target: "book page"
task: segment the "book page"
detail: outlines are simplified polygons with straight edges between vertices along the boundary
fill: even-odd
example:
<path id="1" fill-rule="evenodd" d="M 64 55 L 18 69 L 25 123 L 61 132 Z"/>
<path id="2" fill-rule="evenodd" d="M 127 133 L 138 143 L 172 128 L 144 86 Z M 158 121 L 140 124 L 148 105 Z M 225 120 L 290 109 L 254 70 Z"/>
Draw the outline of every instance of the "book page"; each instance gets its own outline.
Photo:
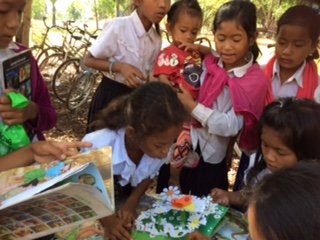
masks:
<path id="1" fill-rule="evenodd" d="M 94 163 L 98 169 L 97 173 L 101 174 L 105 187 L 99 187 L 102 189 L 107 189 L 108 194 L 111 202 L 111 206 L 114 206 L 113 182 L 112 171 L 112 163 L 111 148 L 107 147 L 101 149 L 95 150 L 87 153 L 79 154 L 68 159 L 63 162 L 55 161 L 48 164 L 36 164 L 31 166 L 14 169 L 0 173 L 0 186 L 4 186 L 0 190 L 0 210 L 28 199 L 34 195 L 78 173 L 87 168 L 90 162 Z"/>
<path id="2" fill-rule="evenodd" d="M 108 194 L 112 203 L 113 204 L 110 205 L 115 206 L 114 197 L 114 185 L 113 178 L 112 157 L 112 148 L 110 147 L 105 147 L 99 149 L 88 152 L 82 153 L 71 157 L 66 160 L 66 162 L 76 162 L 80 164 L 83 164 L 88 162 L 92 162 L 95 164 L 99 171 L 104 183 L 106 190 L 107 188 Z"/>
<path id="3" fill-rule="evenodd" d="M 1 211 L 0 218 L 0 239 L 15 239 L 19 238 L 28 239 L 32 239 L 51 234 L 69 227 L 75 226 L 82 223 L 110 215 L 113 211 L 105 204 L 103 196 L 99 189 L 85 184 L 69 183 L 40 194 L 29 200 Z"/>
<path id="4" fill-rule="evenodd" d="M 55 161 L 48 164 L 38 165 L 39 164 L 26 167 L 14 169 L 0 173 L 0 186 L 4 186 L 0 190 L 0 210 L 28 199 L 34 195 L 48 188 L 74 174 L 86 168 L 88 164 L 84 165 L 81 165 L 77 163 L 66 163 Z M 47 174 L 52 171 L 51 170 L 55 171 L 56 169 L 58 175 L 53 177 Z"/>

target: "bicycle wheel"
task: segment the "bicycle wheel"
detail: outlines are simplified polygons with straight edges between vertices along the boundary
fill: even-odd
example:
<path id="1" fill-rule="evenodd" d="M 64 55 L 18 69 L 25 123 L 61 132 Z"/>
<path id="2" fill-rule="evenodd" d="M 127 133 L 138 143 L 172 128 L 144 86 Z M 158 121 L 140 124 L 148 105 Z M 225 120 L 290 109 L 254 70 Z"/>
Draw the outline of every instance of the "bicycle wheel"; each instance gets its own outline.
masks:
<path id="1" fill-rule="evenodd" d="M 53 79 L 52 86 L 54 95 L 62 102 L 66 102 L 67 100 L 70 89 L 73 83 L 81 71 L 80 63 L 80 59 L 78 58 L 71 58 L 73 59 L 69 59 L 62 64 L 61 65 L 56 71 L 53 77 Z"/>
<path id="2" fill-rule="evenodd" d="M 36 45 L 35 45 L 31 47 L 32 54 L 36 60 L 38 60 L 38 56 L 41 54 L 42 50 L 40 46 Z"/>
<path id="3" fill-rule="evenodd" d="M 60 53 L 63 54 L 63 52 L 61 52 L 60 48 L 55 46 L 51 46 L 53 47 L 49 47 L 45 48 L 38 54 L 37 59 L 39 65 L 49 56 L 50 56 L 56 53 Z"/>
<path id="4" fill-rule="evenodd" d="M 43 60 L 39 66 L 40 71 L 45 81 L 49 82 L 52 81 L 54 75 L 57 68 L 63 63 L 65 54 L 61 53 L 56 53 L 47 57 Z"/>
<path id="5" fill-rule="evenodd" d="M 67 102 L 67 106 L 69 110 L 73 110 L 79 107 L 86 102 L 91 92 L 94 87 L 96 80 L 100 75 L 101 74 L 96 74 L 91 71 L 93 70 L 87 70 L 81 74 L 77 77 L 73 83 L 68 95 Z"/>

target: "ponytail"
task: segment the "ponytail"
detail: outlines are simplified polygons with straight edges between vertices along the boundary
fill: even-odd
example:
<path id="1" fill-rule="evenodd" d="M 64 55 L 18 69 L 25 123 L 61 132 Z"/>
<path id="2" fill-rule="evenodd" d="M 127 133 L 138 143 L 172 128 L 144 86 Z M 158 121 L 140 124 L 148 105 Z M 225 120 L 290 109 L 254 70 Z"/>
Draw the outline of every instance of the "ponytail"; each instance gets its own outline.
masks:
<path id="1" fill-rule="evenodd" d="M 253 62 L 256 62 L 257 59 L 261 53 L 260 48 L 258 46 L 257 42 L 255 41 L 253 45 L 250 49 L 253 55 Z"/>
<path id="2" fill-rule="evenodd" d="M 125 113 L 127 108 L 129 96 L 127 94 L 126 96 L 122 96 L 111 101 L 109 105 L 100 112 L 98 116 L 98 119 L 91 124 L 95 131 L 96 130 L 106 128 L 108 128 L 112 130 L 117 130 L 127 125 L 126 124 L 125 118 L 126 120 Z"/>
<path id="3" fill-rule="evenodd" d="M 318 59 L 319 57 L 319 53 L 318 49 L 315 49 L 315 50 L 312 54 L 307 57 L 307 61 L 310 60 Z"/>

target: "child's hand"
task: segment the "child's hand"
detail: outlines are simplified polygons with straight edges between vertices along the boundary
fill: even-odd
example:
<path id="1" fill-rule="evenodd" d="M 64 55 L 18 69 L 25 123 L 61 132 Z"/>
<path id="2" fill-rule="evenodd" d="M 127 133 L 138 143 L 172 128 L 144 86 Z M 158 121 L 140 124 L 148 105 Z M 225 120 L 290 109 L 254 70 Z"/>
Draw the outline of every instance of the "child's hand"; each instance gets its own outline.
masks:
<path id="1" fill-rule="evenodd" d="M 135 218 L 135 214 L 134 214 L 130 211 L 123 210 L 119 210 L 117 213 L 117 217 L 123 220 L 125 226 L 127 230 L 131 231 L 133 229 L 134 225 Z"/>
<path id="2" fill-rule="evenodd" d="M 130 233 L 126 227 L 122 219 L 118 218 L 115 214 L 112 215 L 101 219 L 101 222 L 104 228 L 105 233 L 105 237 L 109 240 L 130 240 L 132 239 Z"/>
<path id="3" fill-rule="evenodd" d="M 0 115 L 5 123 L 8 125 L 21 124 L 28 120 L 32 120 L 36 118 L 38 113 L 38 108 L 35 102 L 30 102 L 28 106 L 22 109 L 16 109 L 12 108 L 11 100 L 5 95 L 2 96 L 0 96 Z"/>
<path id="4" fill-rule="evenodd" d="M 230 196 L 229 192 L 218 188 L 213 188 L 215 189 L 211 190 L 211 194 L 210 194 L 213 199 L 214 202 L 225 206 L 229 206 L 230 204 Z"/>
<path id="5" fill-rule="evenodd" d="M 143 73 L 137 68 L 132 65 L 124 63 L 118 63 L 122 65 L 120 65 L 120 73 L 123 75 L 127 86 L 131 88 L 135 88 L 139 86 L 145 82 L 146 80 L 146 79 Z"/>
<path id="6" fill-rule="evenodd" d="M 196 106 L 197 104 L 193 99 L 190 93 L 180 84 L 179 87 L 180 91 L 177 92 L 179 100 L 180 100 L 187 110 L 191 113 Z"/>
<path id="7" fill-rule="evenodd" d="M 55 160 L 62 160 L 66 158 L 67 156 L 71 156 L 77 154 L 78 152 L 78 148 L 90 147 L 92 145 L 91 143 L 83 142 L 68 142 L 44 141 L 40 141 L 31 144 L 30 147 L 32 151 L 34 156 L 34 160 L 40 163 L 44 163 Z"/>
<path id="8" fill-rule="evenodd" d="M 185 42 L 179 42 L 178 44 L 178 48 L 179 48 L 186 52 L 198 52 L 199 48 L 198 50 L 198 45 L 196 44 Z"/>
<path id="9" fill-rule="evenodd" d="M 210 238 L 206 236 L 205 236 L 200 233 L 196 231 L 197 232 L 194 232 L 190 234 L 189 233 L 188 240 L 210 240 Z"/>

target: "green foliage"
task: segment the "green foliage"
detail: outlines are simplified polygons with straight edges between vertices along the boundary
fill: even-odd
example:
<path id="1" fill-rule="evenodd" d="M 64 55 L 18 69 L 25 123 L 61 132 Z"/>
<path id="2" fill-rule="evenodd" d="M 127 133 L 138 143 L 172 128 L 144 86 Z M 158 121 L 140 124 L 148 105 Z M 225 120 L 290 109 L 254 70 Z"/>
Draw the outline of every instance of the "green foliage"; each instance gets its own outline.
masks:
<path id="1" fill-rule="evenodd" d="M 115 16 L 115 2 L 117 1 L 111 0 L 96 0 L 96 6 L 93 6 L 93 12 L 97 12 L 97 14 L 99 19 L 103 19 L 113 17 Z"/>
<path id="2" fill-rule="evenodd" d="M 286 1 L 280 0 L 253 0 L 252 2 L 256 5 L 257 9 L 258 21 L 259 26 L 269 31 L 274 32 L 276 27 L 276 22 L 285 11 L 290 7 L 299 4 L 300 4 L 304 1 L 298 0 L 284 0 Z"/>
<path id="3" fill-rule="evenodd" d="M 199 3 L 203 11 L 204 15 L 203 30 L 206 31 L 210 31 L 210 33 L 212 29 L 212 25 L 215 14 L 217 10 L 223 3 L 228 2 L 228 0 L 221 0 L 211 1 L 203 0 L 199 0 Z"/>
<path id="4" fill-rule="evenodd" d="M 67 11 L 68 19 L 75 20 L 80 20 L 84 14 L 86 10 L 84 5 L 79 1 L 75 0 L 73 0 L 71 4 L 68 6 Z"/>
<path id="5" fill-rule="evenodd" d="M 46 5 L 45 0 L 33 0 L 32 11 L 32 18 L 36 19 L 40 19 L 47 14 L 46 9 Z"/>

